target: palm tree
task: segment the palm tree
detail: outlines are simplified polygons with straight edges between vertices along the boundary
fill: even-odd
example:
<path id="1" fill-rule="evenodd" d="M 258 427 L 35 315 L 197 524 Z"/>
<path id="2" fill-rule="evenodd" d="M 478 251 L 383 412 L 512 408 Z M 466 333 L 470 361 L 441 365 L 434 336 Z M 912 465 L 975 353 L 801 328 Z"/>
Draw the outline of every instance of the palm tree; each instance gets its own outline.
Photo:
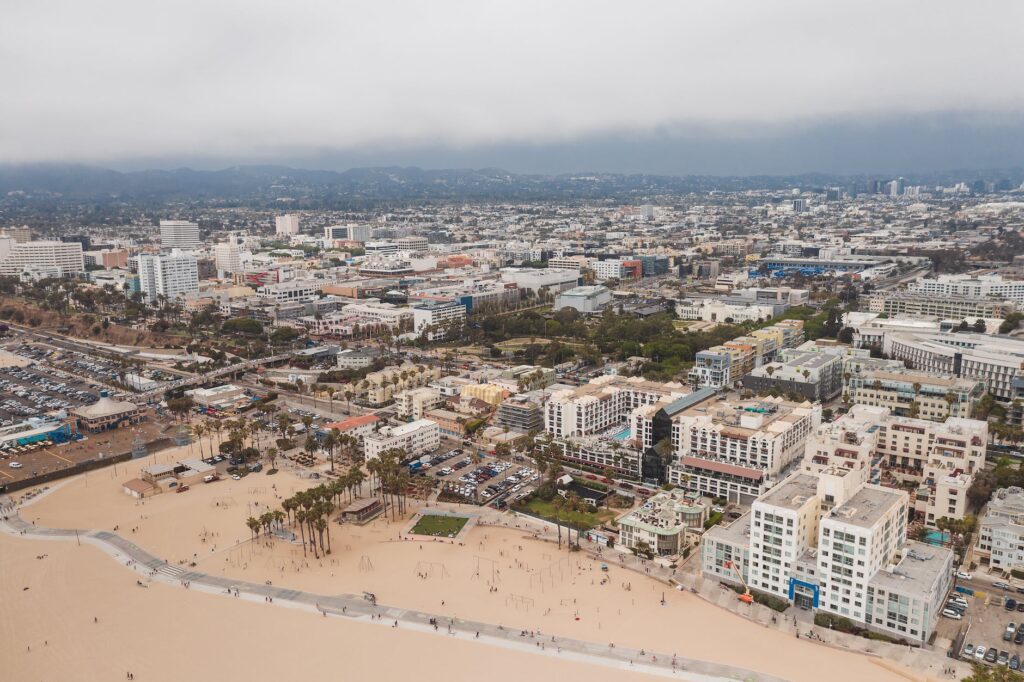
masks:
<path id="1" fill-rule="evenodd" d="M 254 541 L 258 535 L 261 525 L 259 520 L 251 516 L 246 520 L 246 524 L 250 530 Z"/>
<path id="2" fill-rule="evenodd" d="M 339 431 L 336 429 L 330 429 L 324 439 L 323 444 L 324 449 L 329 453 L 330 465 L 330 471 L 334 473 L 334 452 L 339 440 Z"/>
<path id="3" fill-rule="evenodd" d="M 278 454 L 278 449 L 272 446 L 267 449 L 266 454 L 270 464 L 270 468 L 273 469 L 275 464 L 276 458 Z"/>
<path id="4" fill-rule="evenodd" d="M 192 428 L 193 433 L 198 441 L 201 459 L 205 459 L 205 454 L 202 443 L 202 438 L 206 433 L 206 427 L 201 423 L 197 423 Z"/>
<path id="5" fill-rule="evenodd" d="M 351 414 L 350 405 L 351 407 L 351 400 L 355 394 L 351 389 L 346 389 L 344 394 L 346 401 L 346 414 Z"/>

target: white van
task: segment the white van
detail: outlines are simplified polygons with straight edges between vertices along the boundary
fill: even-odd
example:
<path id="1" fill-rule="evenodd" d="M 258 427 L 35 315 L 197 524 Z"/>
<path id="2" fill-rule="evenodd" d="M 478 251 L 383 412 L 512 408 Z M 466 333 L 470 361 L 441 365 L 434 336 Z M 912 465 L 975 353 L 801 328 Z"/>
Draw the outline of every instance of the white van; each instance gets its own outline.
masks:
<path id="1" fill-rule="evenodd" d="M 941 615 L 948 618 L 956 620 L 962 620 L 962 615 L 958 612 L 952 609 L 947 608 L 942 611 Z"/>

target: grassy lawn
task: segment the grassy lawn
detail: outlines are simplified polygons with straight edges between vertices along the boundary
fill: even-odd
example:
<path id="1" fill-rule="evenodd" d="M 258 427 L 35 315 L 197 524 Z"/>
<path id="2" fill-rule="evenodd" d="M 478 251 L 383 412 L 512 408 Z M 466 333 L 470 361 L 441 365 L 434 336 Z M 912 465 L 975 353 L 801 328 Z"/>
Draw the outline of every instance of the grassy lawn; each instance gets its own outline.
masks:
<path id="1" fill-rule="evenodd" d="M 451 537 L 457 534 L 461 530 L 468 520 L 467 518 L 442 516 L 438 515 L 422 515 L 410 532 L 414 534 L 442 537 Z"/>
<path id="2" fill-rule="evenodd" d="M 524 508 L 532 513 L 550 520 L 554 520 L 557 513 L 562 523 L 568 523 L 576 527 L 590 529 L 614 518 L 615 514 L 610 510 L 602 508 L 595 511 L 582 512 L 561 510 L 557 510 L 553 503 L 534 497 L 525 504 Z"/>

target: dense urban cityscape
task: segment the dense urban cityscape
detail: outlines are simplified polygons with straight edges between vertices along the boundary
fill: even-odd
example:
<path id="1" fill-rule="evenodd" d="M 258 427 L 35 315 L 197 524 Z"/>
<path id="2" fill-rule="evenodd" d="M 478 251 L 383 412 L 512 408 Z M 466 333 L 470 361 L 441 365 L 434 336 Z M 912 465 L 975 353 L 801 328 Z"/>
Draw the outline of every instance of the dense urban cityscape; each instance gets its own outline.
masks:
<path id="1" fill-rule="evenodd" d="M 741 616 L 854 650 L 904 646 L 899 660 L 912 669 L 954 669 L 976 660 L 1018 669 L 1024 628 L 1003 628 L 1024 588 L 1024 478 L 1020 473 L 1024 387 L 1024 213 L 1023 188 L 1004 179 L 923 188 L 899 178 L 856 186 L 694 193 L 656 204 L 471 203 L 341 212 L 300 210 L 284 213 L 194 206 L 120 225 L 8 226 L 0 234 L 4 335 L 2 458 L 8 528 L 36 534 L 40 525 L 58 527 L 84 480 L 122 493 L 94 506 L 92 538 L 105 537 L 131 509 L 178 524 L 191 517 L 209 534 L 208 504 L 230 506 L 227 567 L 181 551 L 196 542 L 185 538 L 136 567 L 146 582 L 229 580 L 311 571 L 375 558 L 337 550 L 367 526 L 415 542 L 430 537 L 469 539 L 472 527 L 511 526 L 568 553 L 562 572 L 600 570 L 601 583 L 655 580 Z M 676 653 L 660 661 L 681 673 L 703 657 Z M 416 572 L 433 581 L 455 557 Z M 7 210 L 31 201 L 28 192 L 4 203 Z M 236 557 L 263 555 L 257 570 Z M 653 656 L 632 654 L 633 664 L 654 664 Z M 738 659 L 712 662 L 747 669 Z"/>
<path id="2" fill-rule="evenodd" d="M 5 104 L 0 138 L 0 680 L 388 680 L 675 679 L 691 682 L 1024 682 L 1024 78 L 1024 7 L 990 0 L 935 5 L 779 3 L 417 2 L 180 0 L 171 4 L 53 2 L 0 7 Z"/>

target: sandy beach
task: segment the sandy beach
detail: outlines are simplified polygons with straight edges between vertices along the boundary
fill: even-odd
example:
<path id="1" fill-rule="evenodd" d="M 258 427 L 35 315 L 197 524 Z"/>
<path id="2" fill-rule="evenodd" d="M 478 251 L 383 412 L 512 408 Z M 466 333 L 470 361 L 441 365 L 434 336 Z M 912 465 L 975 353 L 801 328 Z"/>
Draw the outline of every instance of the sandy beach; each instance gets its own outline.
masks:
<path id="1" fill-rule="evenodd" d="M 730 664 L 800 682 L 818 680 L 823 669 L 836 681 L 918 679 L 880 666 L 878 659 L 819 646 L 778 630 L 771 630 L 618 566 L 611 551 L 608 573 L 593 558 L 532 539 L 524 529 L 476 526 L 460 542 L 401 537 L 408 521 L 379 520 L 364 527 L 331 524 L 332 554 L 325 558 L 303 557 L 302 547 L 280 540 L 252 542 L 244 518 L 278 506 L 278 499 L 316 483 L 285 472 L 195 486 L 184 494 L 165 494 L 140 502 L 124 494 L 119 484 L 152 458 L 71 480 L 22 511 L 22 517 L 45 527 L 110 529 L 174 564 L 194 564 L 197 571 L 331 595 L 374 592 L 382 603 L 553 635 L 675 653 L 679 656 Z M 93 548 L 4 537 L 2 541 L 4 571 L 0 591 L 14 618 L 4 619 L 3 660 L 16 660 L 30 679 L 56 675 L 54 657 L 26 657 L 24 646 L 38 647 L 42 639 L 61 641 L 68 651 L 98 671 L 121 670 L 127 663 L 107 661 L 102 651 L 123 660 L 129 650 L 141 671 L 147 647 L 160 651 L 231 648 L 222 636 L 229 633 L 245 656 L 233 656 L 218 678 L 242 679 L 236 666 L 252 667 L 244 679 L 267 679 L 308 667 L 313 680 L 328 654 L 316 645 L 341 632 L 369 667 L 379 657 L 388 658 L 397 673 L 416 656 L 386 657 L 397 636 L 413 651 L 420 646 L 449 663 L 456 659 L 495 677 L 505 665 L 494 666 L 495 657 L 514 657 L 518 678 L 529 668 L 557 675 L 555 664 L 587 666 L 589 675 L 617 674 L 601 666 L 554 661 L 481 643 L 444 640 L 443 646 L 427 634 L 383 632 L 369 623 L 345 622 L 326 626 L 310 614 L 277 607 L 266 608 L 157 584 L 148 590 L 136 589 L 133 574 Z M 75 614 L 91 625 L 91 611 L 108 609 L 102 619 L 116 634 L 73 625 Z M 150 666 L 144 679 L 170 679 L 171 656 Z M 443 666 L 414 669 L 421 679 L 451 679 Z M 274 641 L 274 647 L 251 647 L 246 637 Z M 235 634 L 230 625 L 243 617 L 247 625 Z M 177 456 L 170 452 L 154 456 L 164 462 Z M 127 640 L 144 639 L 137 650 Z"/>

